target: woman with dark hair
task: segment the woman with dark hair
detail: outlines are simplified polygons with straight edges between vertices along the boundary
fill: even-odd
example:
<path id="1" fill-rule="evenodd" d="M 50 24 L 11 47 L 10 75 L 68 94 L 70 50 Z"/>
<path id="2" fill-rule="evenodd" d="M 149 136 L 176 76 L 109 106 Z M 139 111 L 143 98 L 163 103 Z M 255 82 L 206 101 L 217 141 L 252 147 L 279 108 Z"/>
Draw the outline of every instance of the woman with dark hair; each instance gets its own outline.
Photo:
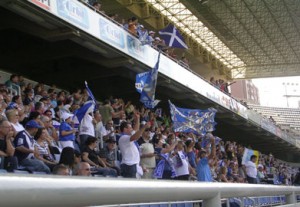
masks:
<path id="1" fill-rule="evenodd" d="M 103 161 L 95 150 L 97 147 L 97 138 L 90 136 L 86 139 L 85 146 L 82 152 L 82 157 L 83 161 L 88 162 L 91 166 L 95 172 L 91 174 L 99 174 L 105 176 L 110 176 L 117 177 L 117 171 L 114 169 L 107 167 L 104 161 Z"/>
<path id="2" fill-rule="evenodd" d="M 71 175 L 73 170 L 73 169 L 75 165 L 75 150 L 71 147 L 67 147 L 63 148 L 63 149 L 61 153 L 59 164 L 63 164 L 69 168 L 70 170 Z"/>
<path id="3" fill-rule="evenodd" d="M 37 152 L 39 152 L 37 158 L 38 159 L 42 161 L 52 170 L 53 168 L 57 163 L 50 152 L 49 143 L 48 145 L 47 138 L 47 132 L 45 128 L 39 128 L 34 138 L 36 141 L 35 147 Z"/>

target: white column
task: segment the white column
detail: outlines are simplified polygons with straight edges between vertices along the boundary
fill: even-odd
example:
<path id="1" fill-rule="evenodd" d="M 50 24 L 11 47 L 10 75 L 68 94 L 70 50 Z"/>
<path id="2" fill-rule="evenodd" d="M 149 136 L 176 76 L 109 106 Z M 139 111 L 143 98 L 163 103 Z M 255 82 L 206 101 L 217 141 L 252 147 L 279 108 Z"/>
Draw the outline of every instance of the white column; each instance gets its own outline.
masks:
<path id="1" fill-rule="evenodd" d="M 203 200 L 203 207 L 221 207 L 221 197 L 219 192 L 216 196 L 208 199 Z"/>

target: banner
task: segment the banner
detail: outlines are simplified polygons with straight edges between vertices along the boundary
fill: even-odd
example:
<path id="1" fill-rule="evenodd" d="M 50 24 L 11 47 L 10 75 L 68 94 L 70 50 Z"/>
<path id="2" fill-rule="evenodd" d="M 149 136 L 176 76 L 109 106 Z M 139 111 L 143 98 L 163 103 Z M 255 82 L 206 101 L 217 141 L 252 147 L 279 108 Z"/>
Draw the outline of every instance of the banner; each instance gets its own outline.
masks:
<path id="1" fill-rule="evenodd" d="M 165 42 L 167 46 L 177 48 L 183 48 L 188 49 L 188 46 L 185 44 L 184 39 L 180 33 L 179 32 L 174 25 L 169 24 L 167 27 L 162 30 L 159 31 L 159 33 L 162 38 Z"/>
<path id="2" fill-rule="evenodd" d="M 151 109 L 155 107 L 158 104 L 159 100 L 155 100 L 155 94 L 157 79 L 159 64 L 160 58 L 160 54 L 162 53 L 159 53 L 157 62 L 152 70 L 148 72 L 141 73 L 136 75 L 136 81 L 135 86 L 137 90 L 141 95 L 140 100 L 144 105 L 146 108 L 150 108 Z"/>
<path id="3" fill-rule="evenodd" d="M 190 132 L 195 133 L 200 135 L 204 135 L 208 132 L 211 132 L 215 130 L 215 128 L 216 122 L 214 121 L 215 115 L 217 110 L 212 108 L 205 110 L 193 109 L 189 109 L 181 108 L 177 107 L 169 101 L 171 117 L 173 122 L 173 127 L 175 132 L 184 132 L 188 133 Z"/>
<path id="4" fill-rule="evenodd" d="M 258 165 L 259 155 L 259 151 L 246 148 L 245 147 L 243 156 L 242 161 L 243 166 L 247 161 L 249 161 L 252 155 L 256 155 L 257 157 L 256 165 Z"/>

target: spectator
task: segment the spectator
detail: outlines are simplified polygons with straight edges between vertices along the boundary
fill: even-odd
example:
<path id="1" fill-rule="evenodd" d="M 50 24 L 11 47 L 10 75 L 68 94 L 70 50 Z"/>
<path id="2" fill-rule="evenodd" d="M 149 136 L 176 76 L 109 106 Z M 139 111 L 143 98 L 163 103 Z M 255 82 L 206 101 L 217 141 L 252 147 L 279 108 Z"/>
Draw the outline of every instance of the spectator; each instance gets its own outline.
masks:
<path id="1" fill-rule="evenodd" d="M 256 163 L 255 165 L 257 158 L 257 156 L 256 155 L 252 155 L 250 158 L 250 160 L 245 163 L 246 174 L 248 183 L 255 184 L 257 184 L 257 172 Z"/>
<path id="2" fill-rule="evenodd" d="M 124 105 L 124 103 L 122 99 L 114 99 L 111 101 L 111 105 L 114 111 L 117 115 L 112 115 L 113 124 L 117 126 L 121 125 L 120 124 L 120 120 L 123 114 L 124 114 L 124 109 L 123 111 Z"/>
<path id="3" fill-rule="evenodd" d="M 299 168 L 295 176 L 294 177 L 292 184 L 293 182 L 293 185 L 298 186 L 300 186 L 300 168 Z"/>
<path id="4" fill-rule="evenodd" d="M 155 153 L 159 156 L 155 157 L 157 158 L 156 162 L 158 167 L 159 161 L 160 163 L 163 159 L 164 161 L 164 167 L 161 177 L 158 178 L 167 179 L 171 179 L 172 177 L 172 168 L 171 163 L 169 157 L 170 153 L 174 150 L 177 145 L 178 141 L 176 140 L 170 145 L 166 144 L 164 138 L 163 140 L 161 134 L 159 134 L 153 136 L 153 142 L 155 145 Z"/>
<path id="5" fill-rule="evenodd" d="M 93 6 L 94 9 L 98 12 L 104 13 L 105 12 L 101 10 L 101 4 L 98 2 L 94 2 L 92 6 Z"/>
<path id="6" fill-rule="evenodd" d="M 115 130 L 114 125 L 112 120 L 109 120 L 104 128 L 103 132 L 103 136 L 102 136 L 104 143 L 107 139 L 111 138 L 116 139 Z"/>
<path id="7" fill-rule="evenodd" d="M 24 105 L 28 105 L 32 108 L 33 108 L 34 100 L 34 93 L 33 89 L 25 89 L 24 94 L 25 92 L 25 98 L 23 99 L 23 103 Z"/>
<path id="8" fill-rule="evenodd" d="M 77 130 L 72 127 L 72 120 L 73 114 L 72 114 L 65 112 L 61 115 L 61 117 L 63 120 L 59 128 L 59 140 L 60 148 L 62 149 L 66 147 L 69 147 L 74 148 L 75 134 Z"/>
<path id="9" fill-rule="evenodd" d="M 136 178 L 137 170 L 138 166 L 140 162 L 140 156 L 139 152 L 138 145 L 135 141 L 137 141 L 145 130 L 145 129 L 151 127 L 148 123 L 145 125 L 140 129 L 140 114 L 137 112 L 135 112 L 134 117 L 135 124 L 134 127 L 134 131 L 130 123 L 126 122 L 123 122 L 120 127 L 120 128 L 122 135 L 119 140 L 119 147 L 122 155 L 121 174 L 123 177 L 130 178 Z"/>
<path id="10" fill-rule="evenodd" d="M 230 182 L 227 178 L 227 167 L 223 166 L 220 168 L 219 177 L 218 175 L 219 179 L 219 182 L 227 182 L 225 183 Z"/>
<path id="11" fill-rule="evenodd" d="M 97 138 L 91 136 L 87 138 L 85 145 L 82 152 L 82 160 L 88 163 L 93 167 L 93 171 L 96 171 L 92 174 L 96 174 L 106 176 L 111 176 L 115 177 L 118 175 L 117 174 L 116 170 L 113 169 L 106 166 L 105 162 L 101 159 L 99 155 L 95 150 L 96 147 L 98 143 L 97 142 Z"/>
<path id="12" fill-rule="evenodd" d="M 25 110 L 23 105 L 21 96 L 17 95 L 15 96 L 13 96 L 12 101 L 8 106 L 9 107 L 11 106 L 10 110 L 11 109 L 17 109 L 19 113 L 19 119 L 21 122 L 24 118 L 24 110 Z"/>
<path id="13" fill-rule="evenodd" d="M 13 91 L 12 92 L 16 95 L 22 95 L 20 94 L 19 93 L 20 88 L 18 84 L 19 84 L 19 76 L 15 74 L 13 74 L 9 77 L 11 78 L 5 82 L 5 86 L 9 89 Z M 8 101 L 7 103 L 9 103 Z"/>
<path id="14" fill-rule="evenodd" d="M 66 147 L 62 150 L 59 162 L 59 164 L 62 164 L 68 167 L 70 172 L 70 176 L 71 175 L 73 174 L 73 170 L 76 163 L 75 162 L 75 150 L 71 147 Z"/>
<path id="15" fill-rule="evenodd" d="M 50 173 L 50 170 L 48 166 L 44 164 L 41 160 L 40 160 L 36 158 L 40 156 L 39 155 L 38 151 L 34 148 L 35 142 L 34 137 L 38 130 L 41 126 L 37 124 L 34 120 L 32 120 L 26 123 L 25 130 L 18 133 L 15 139 L 14 138 L 14 143 L 16 147 L 16 150 L 15 155 L 17 156 L 19 164 L 20 164 L 30 171 L 35 171 L 44 172 L 48 174 Z"/>
<path id="16" fill-rule="evenodd" d="M 118 152 L 116 146 L 116 140 L 113 138 L 108 138 L 110 139 L 106 140 L 106 146 L 100 151 L 100 155 L 99 155 L 104 162 L 106 166 L 115 169 L 117 172 L 118 177 L 120 174 L 121 176 L 121 171 L 119 165 L 117 165 L 117 158 Z"/>
<path id="17" fill-rule="evenodd" d="M 85 114 L 80 123 L 79 129 L 79 133 L 80 143 L 81 149 L 83 149 L 86 141 L 89 136 L 91 136 L 95 137 L 95 131 L 93 121 L 93 116 L 91 114 L 94 109 L 94 106 L 92 106 L 92 109 L 88 109 L 88 110 Z"/>
<path id="18" fill-rule="evenodd" d="M 148 36 L 147 39 L 147 45 L 148 43 L 151 47 L 153 44 L 153 43 L 155 36 L 154 38 L 155 32 L 154 31 L 150 31 Z"/>
<path id="19" fill-rule="evenodd" d="M 14 134 L 13 136 L 15 137 L 17 133 L 23 131 L 24 129 L 24 128 L 19 122 L 19 114 L 17 110 L 15 109 L 11 109 L 6 111 L 6 116 L 8 120 L 11 124 L 13 128 Z"/>
<path id="20" fill-rule="evenodd" d="M 74 171 L 74 175 L 79 176 L 89 176 L 87 177 L 91 176 L 91 167 L 89 163 L 87 162 L 82 162 L 78 163 L 75 167 Z"/>
<path id="21" fill-rule="evenodd" d="M 257 169 L 258 167 L 257 176 L 259 183 L 265 183 L 266 179 L 265 181 L 266 178 L 266 175 L 264 171 L 264 166 L 262 164 L 258 164 Z"/>
<path id="22" fill-rule="evenodd" d="M 102 117 L 99 111 L 100 110 L 96 110 L 95 112 L 94 110 L 94 120 L 95 128 L 94 126 L 95 130 L 95 136 L 98 140 L 99 142 L 99 146 L 96 146 L 101 149 L 103 148 L 103 141 L 104 143 L 103 136 L 107 135 L 106 134 L 106 130 L 104 126 L 102 121 Z"/>
<path id="23" fill-rule="evenodd" d="M 114 13 L 110 14 L 108 14 L 108 17 L 110 17 L 112 21 L 117 22 L 118 20 L 118 14 Z"/>
<path id="24" fill-rule="evenodd" d="M 51 169 L 55 168 L 54 167 L 57 163 L 54 158 L 50 152 L 49 144 L 48 143 L 46 139 L 48 134 L 46 129 L 44 128 L 39 128 L 34 138 L 36 141 L 35 146 L 35 150 L 38 151 L 38 155 L 40 156 L 36 157 L 36 158 L 42 161 Z"/>
<path id="25" fill-rule="evenodd" d="M 173 158 L 172 159 L 173 162 L 176 175 L 175 178 L 177 180 L 189 180 L 189 177 L 190 173 L 193 174 L 195 174 L 195 172 L 192 172 L 189 164 L 188 159 L 185 154 L 183 141 L 179 141 L 175 149 Z"/>
<path id="26" fill-rule="evenodd" d="M 35 103 L 35 110 L 37 113 L 38 111 L 41 116 L 43 114 L 45 110 L 45 106 L 43 102 L 38 101 L 38 102 Z"/>
<path id="27" fill-rule="evenodd" d="M 6 118 L 5 112 L 7 105 L 5 102 L 2 94 L 0 94 L 0 119 Z"/>
<path id="28" fill-rule="evenodd" d="M 211 144 L 211 151 L 208 155 L 208 152 L 205 150 L 201 150 L 199 153 L 199 160 L 197 166 L 197 181 L 212 182 L 212 180 L 213 182 L 210 168 L 209 163 L 210 162 L 215 159 L 216 154 L 215 137 L 210 133 L 209 132 L 206 136 L 206 139 L 209 139 Z"/>
<path id="29" fill-rule="evenodd" d="M 15 149 L 13 145 L 12 141 L 14 137 L 13 136 L 14 132 L 10 123 L 7 121 L 3 119 L 1 120 L 0 121 L 0 156 L 4 157 L 4 161 L 2 158 L 1 161 L 4 162 L 4 169 L 5 169 L 10 172 L 11 172 L 16 169 L 17 169 L 17 161 L 15 156 L 14 158 Z"/>
<path id="30" fill-rule="evenodd" d="M 104 106 L 101 106 L 99 109 L 100 113 L 102 116 L 102 120 L 104 125 L 106 125 L 106 123 L 110 120 L 112 120 L 112 118 L 120 118 L 122 113 L 124 112 L 122 110 L 117 112 L 115 112 L 109 100 L 105 100 L 104 102 Z"/>
<path id="31" fill-rule="evenodd" d="M 53 170 L 52 174 L 55 175 L 69 176 L 70 174 L 69 168 L 66 166 L 62 164 L 60 164 L 56 165 L 53 169 Z"/>
<path id="32" fill-rule="evenodd" d="M 149 37 L 148 31 L 144 27 L 143 25 L 139 25 L 138 30 L 137 28 L 137 33 L 140 41 L 142 44 L 143 45 L 148 44 L 148 35 Z"/>
<path id="33" fill-rule="evenodd" d="M 130 22 L 128 24 L 128 30 L 133 36 L 138 37 L 137 31 L 138 25 L 138 19 L 136 17 L 132 17 Z"/>
<path id="34" fill-rule="evenodd" d="M 153 172 L 156 166 L 155 153 L 154 147 L 152 143 L 150 141 L 150 128 L 148 128 L 142 133 L 142 137 L 139 140 L 141 156 L 141 160 L 140 163 L 144 171 L 142 178 L 151 179 L 153 178 Z"/>
<path id="35" fill-rule="evenodd" d="M 54 126 L 53 125 L 52 119 L 48 117 L 51 117 L 49 116 L 41 116 L 41 121 L 43 124 L 43 125 L 47 131 L 48 133 L 48 138 L 50 138 L 49 142 L 51 142 L 51 146 L 58 146 L 57 144 L 58 138 L 58 134 Z M 51 113 L 50 111 L 47 113 Z"/>
<path id="36" fill-rule="evenodd" d="M 191 140 L 187 140 L 185 143 L 186 147 L 187 147 L 187 151 L 186 151 L 190 166 L 194 169 L 196 169 L 196 155 L 194 151 L 195 142 L 194 141 L 190 139 Z"/>

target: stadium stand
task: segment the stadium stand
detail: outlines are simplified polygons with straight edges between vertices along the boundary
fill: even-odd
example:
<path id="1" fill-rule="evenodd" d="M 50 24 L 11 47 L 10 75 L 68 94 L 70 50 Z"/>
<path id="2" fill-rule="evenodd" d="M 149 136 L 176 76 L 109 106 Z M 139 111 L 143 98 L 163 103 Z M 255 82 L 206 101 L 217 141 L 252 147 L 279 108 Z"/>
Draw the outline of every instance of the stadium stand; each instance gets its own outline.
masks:
<path id="1" fill-rule="evenodd" d="M 269 118 L 272 117 L 277 125 L 281 127 L 281 129 L 288 130 L 294 130 L 296 134 L 297 132 L 299 135 L 300 131 L 300 109 L 295 108 L 291 108 L 271 107 L 262 106 L 258 105 L 248 104 L 249 107 L 253 110 L 259 113 L 265 117 L 265 118 Z"/>
<path id="2" fill-rule="evenodd" d="M 1 119 L 10 122 L 11 126 L 0 125 L 0 144 L 1 166 L 0 173 L 33 174 L 44 175 L 50 171 L 54 174 L 69 176 L 76 176 L 112 177 L 117 180 L 121 177 L 127 177 L 147 179 L 162 179 L 219 182 L 247 183 L 250 176 L 254 175 L 254 183 L 284 185 L 297 185 L 296 179 L 298 172 L 297 168 L 275 158 L 272 153 L 264 154 L 257 152 L 257 160 L 250 161 L 243 158 L 246 152 L 255 151 L 245 147 L 240 143 L 223 139 L 209 133 L 205 135 L 196 135 L 189 133 L 175 133 L 172 129 L 172 124 L 168 115 L 158 113 L 153 110 L 148 110 L 133 100 L 126 100 L 113 94 L 97 103 L 97 110 L 86 110 L 82 115 L 79 111 L 87 106 L 90 95 L 87 88 L 73 90 L 69 92 L 58 88 L 54 85 L 46 85 L 40 82 L 42 78 L 36 81 L 21 78 L 22 76 L 3 72 L 2 81 L 3 85 L 0 91 L 0 97 L 3 96 L 1 104 Z M 217 84 L 212 84 L 221 91 L 228 93 L 227 84 L 222 80 Z M 11 157 L 18 158 L 18 164 L 11 171 L 12 165 Z M 268 200 L 259 201 L 262 204 L 280 203 L 276 199 L 272 201 Z M 177 63 L 183 64 L 166 51 L 165 55 Z M 252 206 L 252 202 L 249 198 L 245 203 L 245 206 Z M 183 66 L 188 69 L 188 61 L 185 60 Z M 275 123 L 279 120 L 277 116 L 273 116 Z M 29 165 L 25 161 L 36 161 Z M 63 172 L 58 172 L 57 168 L 62 168 Z M 16 151 L 13 155 L 12 150 Z"/>

